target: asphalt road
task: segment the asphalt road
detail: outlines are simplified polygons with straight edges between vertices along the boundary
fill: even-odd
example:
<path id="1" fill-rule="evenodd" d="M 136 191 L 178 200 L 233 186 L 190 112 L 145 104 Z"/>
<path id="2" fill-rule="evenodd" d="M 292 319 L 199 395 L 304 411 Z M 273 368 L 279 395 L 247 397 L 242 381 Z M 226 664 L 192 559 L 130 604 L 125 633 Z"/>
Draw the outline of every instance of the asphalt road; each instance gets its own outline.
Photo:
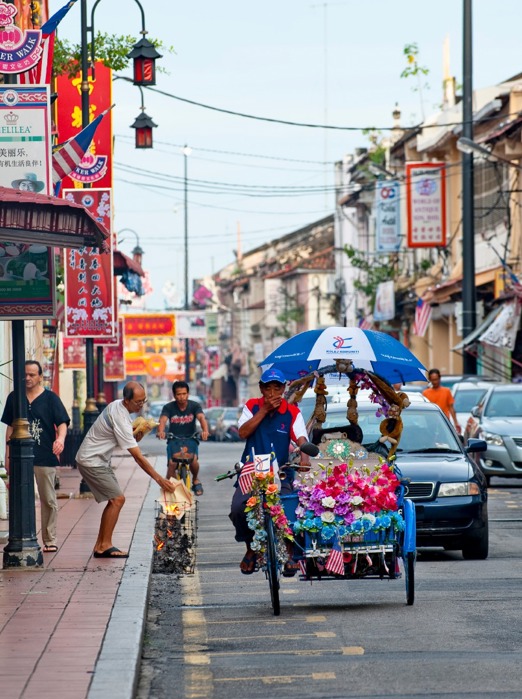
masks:
<path id="1" fill-rule="evenodd" d="M 231 467 L 241 454 L 241 444 L 201 444 L 202 480 L 206 490 L 200 500 L 196 575 L 188 576 L 154 574 L 137 699 L 242 698 L 359 698 L 502 699 L 522 697 L 520 658 L 522 640 L 522 481 L 493 480 L 489 495 L 490 529 L 490 557 L 485 561 L 464 561 L 459 553 L 434 550 L 420 551 L 416 568 L 416 604 L 407 607 L 404 580 L 323 581 L 311 584 L 297 579 L 282 579 L 280 618 L 272 615 L 268 585 L 262 573 L 241 576 L 238 566 L 244 546 L 235 542 L 227 514 L 232 493 L 231 480 L 216 484 L 212 478 Z M 149 437 L 143 445 L 152 453 L 163 453 L 163 445 Z"/>

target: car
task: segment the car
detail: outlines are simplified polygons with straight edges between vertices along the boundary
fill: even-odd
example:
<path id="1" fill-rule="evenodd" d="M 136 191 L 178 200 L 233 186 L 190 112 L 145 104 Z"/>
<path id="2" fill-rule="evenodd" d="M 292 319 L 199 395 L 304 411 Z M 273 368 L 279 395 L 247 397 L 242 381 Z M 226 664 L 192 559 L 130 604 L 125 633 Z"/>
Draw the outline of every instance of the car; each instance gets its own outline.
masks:
<path id="1" fill-rule="evenodd" d="M 494 377 L 484 375 L 466 374 L 461 374 L 457 375 L 441 375 L 441 385 L 446 387 L 451 388 L 457 383 L 466 382 L 498 382 L 498 380 Z"/>
<path id="2" fill-rule="evenodd" d="M 472 440 L 464 447 L 454 429 L 440 408 L 417 394 L 413 399 L 410 406 L 402 411 L 403 431 L 396 454 L 396 463 L 407 483 L 407 495 L 415 504 L 417 523 L 417 547 L 442 547 L 447 550 L 461 550 L 463 558 L 479 560 L 487 558 L 489 549 L 487 494 L 487 482 L 481 470 L 470 456 L 472 452 L 484 450 L 488 447 L 483 440 Z M 381 434 L 379 428 L 381 419 L 376 417 L 376 409 L 366 396 L 358 397 L 358 423 L 363 432 L 363 446 L 371 451 L 375 449 Z M 323 429 L 347 425 L 346 412 L 344 405 L 330 404 Z"/>
<path id="3" fill-rule="evenodd" d="M 233 441 L 231 442 L 241 441 L 239 435 L 237 424 L 242 411 L 243 406 L 229 407 L 220 406 L 222 407 L 213 407 L 206 410 L 205 415 L 209 427 L 210 439 L 216 441 Z"/>
<path id="4" fill-rule="evenodd" d="M 492 476 L 498 476 L 506 478 L 522 478 L 522 384 L 492 384 L 480 401 L 472 410 L 464 434 L 464 439 L 479 438 L 485 440 L 487 444 L 487 451 L 477 456 L 477 462 L 489 482 Z"/>
<path id="5" fill-rule="evenodd" d="M 461 426 L 465 427 L 471 414 L 471 410 L 477 405 L 490 387 L 492 383 L 481 381 L 464 381 L 455 383 L 451 389 L 454 400 L 454 408 L 457 415 L 457 421 Z"/>

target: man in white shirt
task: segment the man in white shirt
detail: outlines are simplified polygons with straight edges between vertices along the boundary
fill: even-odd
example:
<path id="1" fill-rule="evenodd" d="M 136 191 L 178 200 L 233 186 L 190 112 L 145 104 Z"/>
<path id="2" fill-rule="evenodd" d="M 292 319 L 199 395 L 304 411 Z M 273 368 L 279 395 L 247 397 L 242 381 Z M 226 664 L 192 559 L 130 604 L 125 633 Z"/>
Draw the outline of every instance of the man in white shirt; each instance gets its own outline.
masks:
<path id="1" fill-rule="evenodd" d="M 174 486 L 170 481 L 159 475 L 142 453 L 137 443 L 143 435 L 133 435 L 131 414 L 139 412 L 146 401 L 145 387 L 133 381 L 126 384 L 123 390 L 123 400 L 112 401 L 98 417 L 86 435 L 76 456 L 76 463 L 79 471 L 92 492 L 97 502 L 108 501 L 102 515 L 98 537 L 94 547 L 93 556 L 97 558 L 127 558 L 129 554 L 113 546 L 112 537 L 121 510 L 125 502 L 125 498 L 110 464 L 112 453 L 116 447 L 126 450 L 132 455 L 138 465 L 165 490 L 173 492 Z"/>

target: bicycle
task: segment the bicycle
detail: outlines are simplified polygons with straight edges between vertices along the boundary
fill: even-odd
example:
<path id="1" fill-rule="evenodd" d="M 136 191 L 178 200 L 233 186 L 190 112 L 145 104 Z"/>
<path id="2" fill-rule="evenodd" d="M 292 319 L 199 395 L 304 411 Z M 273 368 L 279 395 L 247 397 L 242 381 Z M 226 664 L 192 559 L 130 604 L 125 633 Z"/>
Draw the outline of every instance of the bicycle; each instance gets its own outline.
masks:
<path id="1" fill-rule="evenodd" d="M 191 477 L 190 466 L 195 458 L 197 447 L 200 441 L 197 433 L 187 437 L 179 437 L 170 432 L 167 435 L 167 456 L 168 460 L 167 475 L 167 479 L 173 477 L 184 482 L 188 489 L 191 490 Z"/>

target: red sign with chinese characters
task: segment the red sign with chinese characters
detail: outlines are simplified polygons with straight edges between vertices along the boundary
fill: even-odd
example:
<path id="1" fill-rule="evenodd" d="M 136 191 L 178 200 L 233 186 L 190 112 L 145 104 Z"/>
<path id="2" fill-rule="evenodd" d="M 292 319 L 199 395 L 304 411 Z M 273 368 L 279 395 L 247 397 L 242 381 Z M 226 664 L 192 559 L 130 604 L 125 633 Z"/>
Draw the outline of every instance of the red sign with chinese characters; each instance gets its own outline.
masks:
<path id="1" fill-rule="evenodd" d="M 81 338 L 71 338 L 63 337 L 63 369 L 85 369 L 86 365 L 86 354 L 85 341 Z"/>
<path id="2" fill-rule="evenodd" d="M 103 348 L 104 358 L 104 377 L 105 381 L 120 381 L 126 378 L 124 354 L 124 331 L 122 318 L 118 319 L 118 339 L 119 341 L 117 346 L 106 346 Z"/>
<path id="3" fill-rule="evenodd" d="M 71 188 L 80 183 L 89 183 L 96 187 L 112 187 L 112 119 L 110 111 L 101 121 L 96 130 L 91 146 L 75 171 L 62 180 L 62 187 Z M 71 79 L 66 75 L 57 76 L 57 91 L 59 95 L 60 108 L 57 113 L 57 125 L 60 144 L 77 135 L 82 129 L 81 92 L 81 74 Z M 96 61 L 95 66 L 95 81 L 89 76 L 89 98 L 90 122 L 111 106 L 112 102 L 112 71 L 100 61 Z"/>
<path id="4" fill-rule="evenodd" d="M 112 247 L 112 235 L 106 240 L 110 248 L 108 253 L 100 253 L 97 248 L 85 247 L 78 250 L 69 249 L 65 251 L 65 336 L 70 337 L 97 338 L 114 337 L 115 333 L 114 290 L 113 292 L 114 277 Z M 111 213 L 111 189 L 77 189 L 63 191 L 64 199 L 81 204 L 110 231 L 112 218 Z"/>
<path id="5" fill-rule="evenodd" d="M 149 336 L 161 336 L 165 335 L 172 336 L 176 334 L 175 314 L 133 314 L 124 317 L 125 327 L 125 334 L 128 336 L 140 337 Z"/>

